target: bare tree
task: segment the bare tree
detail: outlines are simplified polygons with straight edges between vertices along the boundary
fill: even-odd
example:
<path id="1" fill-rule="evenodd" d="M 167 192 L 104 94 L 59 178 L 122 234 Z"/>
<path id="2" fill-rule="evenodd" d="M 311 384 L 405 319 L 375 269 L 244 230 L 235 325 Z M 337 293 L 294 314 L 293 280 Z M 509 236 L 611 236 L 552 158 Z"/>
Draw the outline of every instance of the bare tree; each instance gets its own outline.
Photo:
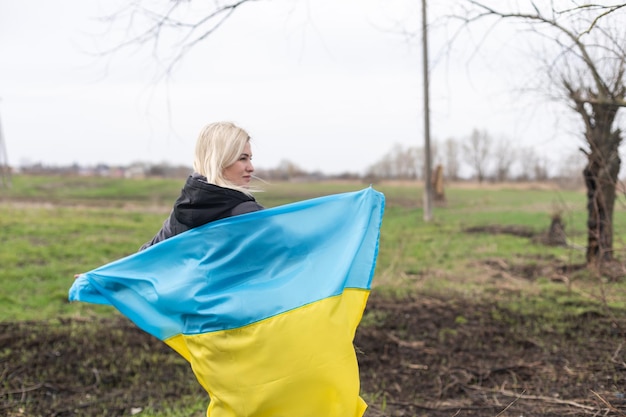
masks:
<path id="1" fill-rule="evenodd" d="M 417 150 L 414 148 L 410 147 L 406 149 L 399 145 L 395 145 L 392 151 L 392 157 L 395 167 L 395 174 L 397 178 L 410 179 L 416 179 L 418 175 L 415 157 Z"/>
<path id="2" fill-rule="evenodd" d="M 474 129 L 466 142 L 463 143 L 464 154 L 469 165 L 474 169 L 477 180 L 481 183 L 485 180 L 488 167 L 489 160 L 491 156 L 491 145 L 492 139 L 486 130 L 482 130 Z"/>
<path id="3" fill-rule="evenodd" d="M 497 181 L 504 182 L 510 178 L 511 168 L 516 157 L 516 152 L 511 143 L 511 141 L 504 137 L 501 137 L 496 143 L 494 150 L 495 172 L 495 178 Z"/>
<path id="4" fill-rule="evenodd" d="M 540 2 L 530 0 L 505 3 L 512 6 L 502 6 L 500 2 L 466 0 L 462 3 L 469 7 L 461 14 L 465 27 L 470 27 L 474 22 L 492 19 L 494 25 L 491 30 L 501 22 L 519 22 L 526 26 L 525 36 L 535 36 L 558 48 L 548 57 L 544 54 L 541 59 L 549 62 L 546 88 L 557 88 L 563 98 L 580 117 L 582 121 L 587 148 L 583 150 L 587 157 L 587 163 L 583 173 L 587 190 L 588 229 L 587 250 L 587 263 L 591 266 L 600 266 L 602 262 L 613 260 L 613 213 L 616 195 L 616 185 L 621 163 L 618 149 L 622 139 L 622 133 L 616 125 L 616 118 L 620 109 L 626 106 L 626 86 L 624 76 L 626 64 L 626 27 L 623 23 L 626 10 L 626 4 L 609 5 L 585 4 L 571 0 Z M 487 3 L 498 4 L 492 7 Z"/>
<path id="5" fill-rule="evenodd" d="M 385 179 L 393 177 L 393 161 L 391 160 L 391 156 L 388 154 L 382 158 L 368 168 L 366 173 L 366 177 L 378 179 Z"/>
<path id="6" fill-rule="evenodd" d="M 422 178 L 423 164 L 423 148 L 417 147 L 404 147 L 399 144 L 395 144 L 389 152 L 385 154 L 382 158 L 368 168 L 366 176 L 382 179 L 418 179 Z"/>
<path id="7" fill-rule="evenodd" d="M 516 152 L 520 168 L 520 172 L 516 179 L 527 181 L 544 181 L 548 179 L 550 175 L 549 168 L 550 165 L 547 157 L 541 154 L 531 147 L 521 147 Z"/>
<path id="8" fill-rule="evenodd" d="M 534 177 L 536 181 L 547 181 L 550 175 L 549 170 L 549 162 L 544 155 L 538 155 L 537 157 L 533 158 L 532 163 L 530 166 L 532 170 Z"/>
<path id="9" fill-rule="evenodd" d="M 577 150 L 573 150 L 563 158 L 557 169 L 557 180 L 562 188 L 569 189 L 575 189 L 584 187 L 583 178 L 580 174 L 584 169 L 586 165 L 586 156 Z"/>
<path id="10" fill-rule="evenodd" d="M 534 174 L 535 171 L 532 167 L 533 161 L 538 158 L 536 153 L 533 148 L 527 147 L 520 147 L 517 152 L 518 158 L 519 172 L 516 178 L 517 180 L 526 181 L 535 179 Z"/>

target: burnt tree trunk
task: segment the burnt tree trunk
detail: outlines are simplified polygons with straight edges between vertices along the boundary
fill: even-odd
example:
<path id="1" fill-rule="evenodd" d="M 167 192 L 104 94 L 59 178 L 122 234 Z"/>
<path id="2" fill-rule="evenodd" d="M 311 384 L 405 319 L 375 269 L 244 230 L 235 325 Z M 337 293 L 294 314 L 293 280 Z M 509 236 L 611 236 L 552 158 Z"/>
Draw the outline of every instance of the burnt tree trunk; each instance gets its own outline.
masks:
<path id="1" fill-rule="evenodd" d="M 556 214 L 552 216 L 550 227 L 547 234 L 546 244 L 553 246 L 567 246 L 567 239 L 565 231 L 565 227 L 562 218 L 560 214 Z"/>
<path id="2" fill-rule="evenodd" d="M 445 202 L 444 180 L 443 175 L 443 168 L 441 164 L 439 164 L 434 171 L 432 179 L 432 182 L 434 194 L 434 200 L 437 202 Z"/>
<path id="3" fill-rule="evenodd" d="M 621 163 L 619 155 L 619 148 L 621 141 L 621 130 L 612 128 L 619 106 L 598 100 L 586 106 L 582 103 L 577 103 L 577 109 L 585 121 L 586 129 L 585 134 L 590 150 L 587 154 L 588 162 L 583 172 L 587 193 L 587 208 L 588 212 L 587 229 L 588 234 L 586 258 L 588 266 L 599 266 L 604 262 L 613 260 L 613 216 L 617 181 Z"/>

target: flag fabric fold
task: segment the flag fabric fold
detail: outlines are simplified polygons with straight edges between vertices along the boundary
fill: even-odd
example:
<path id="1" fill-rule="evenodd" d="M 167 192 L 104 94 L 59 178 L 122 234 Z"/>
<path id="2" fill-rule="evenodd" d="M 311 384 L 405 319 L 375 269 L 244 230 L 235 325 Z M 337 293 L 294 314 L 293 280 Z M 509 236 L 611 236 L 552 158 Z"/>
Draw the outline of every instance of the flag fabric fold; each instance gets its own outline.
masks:
<path id="1" fill-rule="evenodd" d="M 359 395 L 359 374 L 353 339 L 370 291 L 376 261 L 385 200 L 383 195 L 370 187 L 360 191 L 322 197 L 219 220 L 175 236 L 145 250 L 80 275 L 70 289 L 69 300 L 113 305 L 142 329 L 163 341 L 189 361 L 196 377 L 211 398 L 207 413 L 208 417 L 308 417 L 361 416 L 367 407 Z"/>

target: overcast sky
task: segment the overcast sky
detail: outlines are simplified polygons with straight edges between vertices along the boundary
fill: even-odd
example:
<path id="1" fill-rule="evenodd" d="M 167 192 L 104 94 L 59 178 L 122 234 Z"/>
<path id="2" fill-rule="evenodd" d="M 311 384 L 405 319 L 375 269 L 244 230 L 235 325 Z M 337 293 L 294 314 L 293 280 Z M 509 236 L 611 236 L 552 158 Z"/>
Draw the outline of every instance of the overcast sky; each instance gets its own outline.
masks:
<path id="1" fill-rule="evenodd" d="M 396 145 L 423 146 L 423 91 L 420 35 L 409 40 L 398 33 L 398 29 L 419 30 L 421 17 L 417 2 L 394 0 L 262 0 L 243 5 L 217 32 L 186 55 L 166 82 L 154 80 L 160 73 L 149 50 L 121 52 L 108 58 L 93 54 L 121 39 L 119 32 L 107 32 L 97 18 L 114 9 L 112 1 L 82 0 L 0 0 L 0 116 L 10 165 L 41 162 L 49 165 L 110 163 L 121 164 L 142 161 L 191 165 L 194 145 L 200 128 L 211 121 L 231 120 L 248 130 L 253 138 L 254 165 L 267 169 L 286 159 L 309 171 L 320 170 L 326 173 L 363 172 Z M 431 35 L 431 133 L 434 141 L 466 138 L 474 128 L 487 130 L 492 136 L 550 153 L 570 147 L 573 153 L 581 143 L 571 139 L 580 126 L 556 130 L 558 108 L 536 104 L 516 91 L 530 75 L 522 60 L 517 63 L 504 53 L 503 44 L 485 48 L 470 61 L 470 54 L 461 48 L 446 54 L 442 53 L 446 32 L 439 30 Z"/>

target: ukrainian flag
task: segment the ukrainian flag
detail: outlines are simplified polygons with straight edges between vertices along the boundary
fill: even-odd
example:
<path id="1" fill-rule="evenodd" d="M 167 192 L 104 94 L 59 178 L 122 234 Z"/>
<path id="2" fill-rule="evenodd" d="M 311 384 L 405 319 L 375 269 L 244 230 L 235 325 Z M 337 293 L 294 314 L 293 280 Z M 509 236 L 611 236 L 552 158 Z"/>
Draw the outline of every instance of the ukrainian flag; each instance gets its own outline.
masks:
<path id="1" fill-rule="evenodd" d="M 164 241 L 143 251 L 95 269 L 78 277 L 69 292 L 69 300 L 113 305 L 143 330 L 162 340 L 189 361 L 194 373 L 211 398 L 207 417 L 355 417 L 363 415 L 366 405 L 359 395 L 359 374 L 353 339 L 367 301 L 374 272 L 385 200 L 383 195 L 370 187 L 361 191 L 322 197 L 228 218 L 199 227 Z"/>

